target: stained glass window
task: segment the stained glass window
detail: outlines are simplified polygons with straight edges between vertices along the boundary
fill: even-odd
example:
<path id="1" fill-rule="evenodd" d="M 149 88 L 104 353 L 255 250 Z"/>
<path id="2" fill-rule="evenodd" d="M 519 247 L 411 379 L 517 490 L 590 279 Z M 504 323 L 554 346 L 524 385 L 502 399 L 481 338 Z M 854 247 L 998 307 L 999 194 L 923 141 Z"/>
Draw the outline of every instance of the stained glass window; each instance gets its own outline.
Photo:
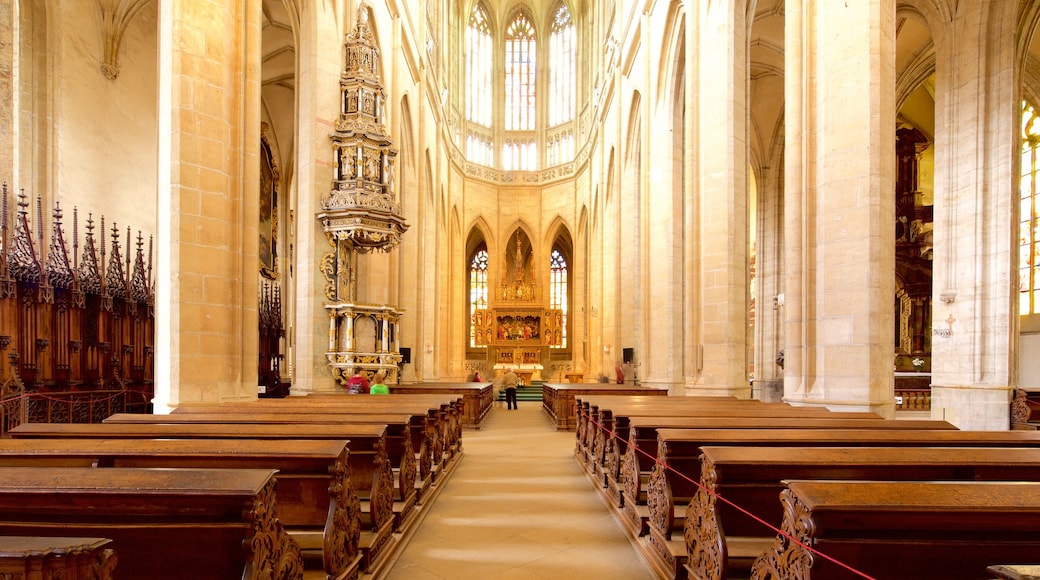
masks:
<path id="1" fill-rule="evenodd" d="M 1040 223 L 1038 219 L 1038 172 L 1040 172 L 1040 115 L 1033 106 L 1023 101 L 1020 197 L 1020 258 L 1019 262 L 1020 284 L 1020 315 L 1036 314 L 1040 308 L 1040 251 L 1038 244 L 1040 240 Z"/>
<path id="2" fill-rule="evenodd" d="M 536 41 L 534 29 L 526 15 L 520 12 L 506 29 L 505 46 L 505 119 L 504 128 L 508 131 L 527 131 L 535 129 L 535 119 Z"/>
<path id="3" fill-rule="evenodd" d="M 492 87 L 492 59 L 493 51 L 490 24 L 486 9 L 479 3 L 474 6 L 466 32 L 466 119 L 486 127 L 491 127 L 493 94 Z"/>
<path id="4" fill-rule="evenodd" d="M 553 348 L 564 348 L 567 344 L 568 288 L 568 267 L 565 257 L 558 248 L 554 248 L 550 257 L 550 308 L 561 310 L 563 314 L 561 327 L 562 335 L 562 342 Z"/>
<path id="5" fill-rule="evenodd" d="M 561 2 L 557 5 L 551 27 L 549 41 L 549 85 L 550 101 L 548 107 L 548 126 L 553 127 L 573 120 L 575 113 L 575 29 L 570 12 L 565 4 Z M 573 149 L 569 155 L 573 159 Z"/>
<path id="6" fill-rule="evenodd" d="M 485 245 L 481 245 L 472 257 L 470 268 L 469 300 L 470 304 L 470 316 L 469 333 L 470 347 L 478 347 L 475 334 L 477 328 L 475 316 L 477 310 L 484 310 L 488 308 L 488 254 Z"/>

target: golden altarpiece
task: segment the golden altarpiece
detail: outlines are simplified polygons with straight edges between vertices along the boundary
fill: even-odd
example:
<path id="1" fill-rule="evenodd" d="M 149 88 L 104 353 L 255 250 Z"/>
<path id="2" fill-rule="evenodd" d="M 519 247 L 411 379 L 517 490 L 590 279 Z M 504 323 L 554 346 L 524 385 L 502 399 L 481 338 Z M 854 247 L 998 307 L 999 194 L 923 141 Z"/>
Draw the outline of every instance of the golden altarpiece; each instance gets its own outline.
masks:
<path id="1" fill-rule="evenodd" d="M 543 378 L 542 372 L 548 365 L 551 347 L 561 346 L 563 338 L 563 312 L 559 309 L 547 308 L 541 288 L 538 283 L 531 242 L 522 229 L 517 228 L 508 241 L 500 263 L 503 275 L 498 284 L 489 288 L 487 309 L 474 309 L 475 347 L 487 347 L 489 367 L 496 370 L 512 368 L 526 384 Z"/>
<path id="2" fill-rule="evenodd" d="M 329 342 L 326 354 L 327 362 L 337 380 L 344 384 L 357 366 L 369 374 L 384 370 L 389 381 L 397 381 L 401 357 L 398 346 L 400 311 L 393 305 L 358 302 L 358 259 L 360 254 L 391 251 L 399 245 L 401 236 L 408 228 L 393 190 L 396 152 L 384 126 L 385 93 L 380 76 L 380 54 L 368 25 L 368 5 L 363 1 L 359 7 L 356 28 L 345 38 L 345 67 L 340 80 L 340 113 L 332 135 L 335 173 L 331 191 L 322 200 L 322 210 L 317 215 L 332 249 L 321 258 L 320 269 L 325 279 L 325 308 L 329 318 Z"/>

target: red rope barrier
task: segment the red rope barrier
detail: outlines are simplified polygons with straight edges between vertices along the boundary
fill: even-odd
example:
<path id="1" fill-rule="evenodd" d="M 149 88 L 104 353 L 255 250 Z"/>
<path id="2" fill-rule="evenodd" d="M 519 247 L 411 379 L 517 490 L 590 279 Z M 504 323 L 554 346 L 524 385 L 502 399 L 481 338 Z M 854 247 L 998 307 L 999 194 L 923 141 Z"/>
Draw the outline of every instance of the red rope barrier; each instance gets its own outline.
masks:
<path id="1" fill-rule="evenodd" d="M 757 522 L 783 536 L 812 553 L 837 565 L 862 578 L 870 580 L 876 579 L 846 564 L 811 547 L 779 528 L 720 495 L 716 492 L 705 487 L 697 480 L 691 478 L 676 470 L 634 445 L 629 445 L 630 450 L 633 450 L 650 459 L 656 464 L 693 484 L 698 488 L 713 496 L 717 501 L 721 501 Z M 606 433 L 613 439 L 621 441 L 615 431 L 605 429 L 603 425 L 597 421 L 589 414 L 583 413 L 580 407 L 578 413 L 593 425 Z"/>

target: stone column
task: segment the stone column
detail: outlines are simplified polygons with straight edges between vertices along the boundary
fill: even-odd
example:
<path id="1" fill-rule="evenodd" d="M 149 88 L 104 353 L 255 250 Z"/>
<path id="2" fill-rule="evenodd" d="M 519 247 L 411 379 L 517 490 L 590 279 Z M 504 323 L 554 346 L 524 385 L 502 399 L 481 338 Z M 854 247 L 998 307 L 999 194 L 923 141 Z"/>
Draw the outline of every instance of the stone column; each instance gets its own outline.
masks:
<path id="1" fill-rule="evenodd" d="M 341 13 L 332 3 L 322 2 L 301 2 L 297 80 L 297 169 L 294 199 L 297 242 L 295 272 L 298 289 L 296 312 L 293 328 L 295 339 L 295 374 L 292 391 L 295 395 L 316 391 L 337 391 L 337 386 L 326 362 L 325 351 L 329 321 L 323 305 L 326 301 L 325 280 L 319 268 L 323 256 L 333 250 L 315 217 L 321 209 L 321 196 L 331 188 L 335 170 L 334 142 L 328 137 L 334 129 L 341 105 L 339 79 L 344 67 L 344 25 Z"/>
<path id="2" fill-rule="evenodd" d="M 687 384 L 686 394 L 717 394 L 751 396 L 746 374 L 748 265 L 747 260 L 747 111 L 748 61 L 746 7 L 745 0 L 724 0 L 717 2 L 698 2 L 691 5 L 691 23 L 695 28 L 693 42 L 688 43 L 687 61 L 696 64 L 688 70 L 695 71 L 694 89 L 687 97 L 688 118 L 696 125 L 692 150 L 696 156 L 687 160 L 691 179 L 686 203 L 695 204 L 686 229 L 686 276 L 688 288 L 697 288 L 695 298 L 687 304 L 687 319 L 695 320 L 694 350 L 688 362 L 696 369 L 694 385 Z"/>
<path id="3" fill-rule="evenodd" d="M 785 400 L 798 404 L 813 404 L 851 411 L 869 410 L 893 416 L 894 170 L 895 87 L 894 82 L 895 0 L 859 0 L 847 3 L 830 0 L 789 0 L 786 5 L 785 50 L 785 328 Z"/>
<path id="4" fill-rule="evenodd" d="M 15 95 L 18 90 L 14 85 L 15 78 L 14 74 L 15 66 L 14 58 L 15 36 L 14 8 L 11 0 L 0 1 L 0 181 L 6 181 L 13 191 L 16 186 L 16 171 L 14 159 L 14 145 L 16 138 L 16 126 Z"/>
<path id="5" fill-rule="evenodd" d="M 1013 267 L 1017 259 L 1017 163 L 1021 117 L 1014 66 L 1016 34 L 1014 2 L 980 2 L 961 12 L 948 29 L 957 42 L 937 43 L 936 168 L 932 319 L 932 418 L 948 420 L 964 430 L 1008 429 L 1010 417 L 1010 388 L 1017 383 L 1016 350 L 1018 345 L 1017 276 Z"/>
<path id="6" fill-rule="evenodd" d="M 156 322 L 156 410 L 183 404 L 211 404 L 231 400 L 249 400 L 257 397 L 258 307 L 258 258 L 259 120 L 260 0 L 162 0 L 160 5 L 158 239 Z"/>

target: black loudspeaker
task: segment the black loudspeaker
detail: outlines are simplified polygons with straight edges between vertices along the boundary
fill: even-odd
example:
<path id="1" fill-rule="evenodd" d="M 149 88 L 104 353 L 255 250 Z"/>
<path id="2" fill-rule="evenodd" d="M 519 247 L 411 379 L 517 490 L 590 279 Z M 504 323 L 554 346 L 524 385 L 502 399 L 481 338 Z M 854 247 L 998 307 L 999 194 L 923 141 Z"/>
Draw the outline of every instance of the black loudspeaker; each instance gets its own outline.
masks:
<path id="1" fill-rule="evenodd" d="M 409 364 L 411 356 L 411 351 L 410 347 L 402 347 L 399 349 L 402 357 L 402 364 Z"/>
<path id="2" fill-rule="evenodd" d="M 634 362 L 634 348 L 623 348 L 623 363 L 630 364 Z"/>

